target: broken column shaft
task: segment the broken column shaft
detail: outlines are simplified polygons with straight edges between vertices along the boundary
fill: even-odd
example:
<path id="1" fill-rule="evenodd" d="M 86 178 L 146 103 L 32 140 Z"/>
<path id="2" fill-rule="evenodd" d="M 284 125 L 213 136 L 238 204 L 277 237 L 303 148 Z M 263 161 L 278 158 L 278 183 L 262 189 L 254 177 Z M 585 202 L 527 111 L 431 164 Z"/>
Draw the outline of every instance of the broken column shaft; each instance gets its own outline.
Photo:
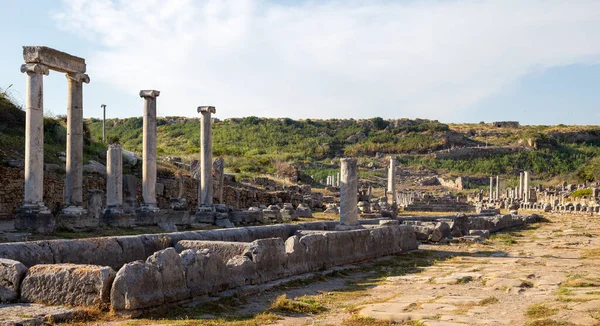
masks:
<path id="1" fill-rule="evenodd" d="M 353 158 L 344 158 L 340 160 L 341 165 L 340 182 L 340 224 L 345 225 L 354 225 L 358 224 L 357 207 L 358 177 L 357 159 Z"/>

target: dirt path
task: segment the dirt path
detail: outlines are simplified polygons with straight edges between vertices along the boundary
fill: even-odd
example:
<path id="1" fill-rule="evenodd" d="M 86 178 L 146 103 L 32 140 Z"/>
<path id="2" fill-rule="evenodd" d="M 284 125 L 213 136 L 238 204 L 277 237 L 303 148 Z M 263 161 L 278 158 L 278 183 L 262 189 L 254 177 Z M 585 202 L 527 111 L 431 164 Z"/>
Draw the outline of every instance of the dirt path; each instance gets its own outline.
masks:
<path id="1" fill-rule="evenodd" d="M 274 325 L 386 325 L 390 324 L 444 326 L 467 325 L 598 325 L 600 320 L 600 225 L 598 217 L 547 215 L 548 221 L 534 225 L 526 229 L 498 234 L 481 244 L 422 245 L 419 251 L 396 256 L 364 266 L 350 273 L 302 282 L 244 298 L 225 298 L 213 304 L 192 308 L 155 319 L 119 321 L 113 323 L 200 325 L 260 325 L 270 323 Z"/>

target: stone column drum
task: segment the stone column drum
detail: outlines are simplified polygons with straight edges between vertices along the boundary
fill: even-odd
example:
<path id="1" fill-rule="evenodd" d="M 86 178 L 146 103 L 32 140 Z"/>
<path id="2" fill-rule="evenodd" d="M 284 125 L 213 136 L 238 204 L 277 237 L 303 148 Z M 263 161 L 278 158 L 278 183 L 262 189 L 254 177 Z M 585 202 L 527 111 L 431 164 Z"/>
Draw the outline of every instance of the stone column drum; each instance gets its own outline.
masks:
<path id="1" fill-rule="evenodd" d="M 340 160 L 341 164 L 340 183 L 340 225 L 352 226 L 358 224 L 357 207 L 358 176 L 357 160 L 353 158 L 344 158 Z"/>
<path id="2" fill-rule="evenodd" d="M 395 174 L 396 166 L 396 159 L 392 157 L 391 156 L 389 160 L 388 181 L 387 191 L 388 197 L 388 204 L 393 205 L 396 201 L 396 194 L 395 190 L 396 178 L 396 172 Z M 390 199 L 391 196 L 391 201 Z"/>
<path id="3" fill-rule="evenodd" d="M 211 106 L 200 106 L 197 110 L 201 115 L 201 132 L 200 136 L 201 150 L 201 180 L 200 189 L 199 206 L 212 206 L 213 200 L 212 155 L 212 143 L 211 114 L 216 113 L 215 107 Z"/>
<path id="4" fill-rule="evenodd" d="M 25 101 L 26 113 L 25 148 L 25 166 L 24 199 L 23 208 L 30 208 L 49 213 L 43 202 L 43 179 L 44 157 L 44 130 L 43 101 L 43 75 L 48 75 L 49 71 L 46 65 L 31 63 L 21 65 L 21 72 L 26 74 L 26 103 Z"/>
<path id="5" fill-rule="evenodd" d="M 110 144 L 107 150 L 107 180 L 106 207 L 113 210 L 117 209 L 118 210 L 122 208 L 123 202 L 123 194 L 122 190 L 123 186 L 122 179 L 123 181 L 122 170 L 122 149 L 120 145 L 116 144 Z"/>
<path id="6" fill-rule="evenodd" d="M 161 93 L 155 90 L 142 90 L 139 95 L 144 99 L 143 126 L 143 152 L 142 185 L 143 204 L 145 209 L 157 210 L 156 187 L 157 174 L 156 153 L 156 103 L 156 99 Z"/>
<path id="7" fill-rule="evenodd" d="M 89 83 L 90 79 L 86 74 L 80 73 L 66 73 L 68 84 L 67 123 L 66 169 L 65 192 L 64 213 L 82 213 L 83 209 L 83 109 L 83 83 Z"/>
<path id="8" fill-rule="evenodd" d="M 490 177 L 489 190 L 489 199 L 491 202 L 494 198 L 493 191 L 493 177 Z"/>

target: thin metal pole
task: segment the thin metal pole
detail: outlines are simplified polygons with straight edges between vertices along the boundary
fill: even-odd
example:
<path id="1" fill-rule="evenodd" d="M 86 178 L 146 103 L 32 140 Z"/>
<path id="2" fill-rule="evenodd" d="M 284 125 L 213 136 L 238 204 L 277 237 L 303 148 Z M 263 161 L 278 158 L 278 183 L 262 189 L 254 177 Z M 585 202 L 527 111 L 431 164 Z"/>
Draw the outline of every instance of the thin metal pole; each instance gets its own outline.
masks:
<path id="1" fill-rule="evenodd" d="M 103 110 L 103 130 L 102 139 L 103 143 L 106 143 L 106 106 L 107 105 L 103 104 L 101 106 Z"/>

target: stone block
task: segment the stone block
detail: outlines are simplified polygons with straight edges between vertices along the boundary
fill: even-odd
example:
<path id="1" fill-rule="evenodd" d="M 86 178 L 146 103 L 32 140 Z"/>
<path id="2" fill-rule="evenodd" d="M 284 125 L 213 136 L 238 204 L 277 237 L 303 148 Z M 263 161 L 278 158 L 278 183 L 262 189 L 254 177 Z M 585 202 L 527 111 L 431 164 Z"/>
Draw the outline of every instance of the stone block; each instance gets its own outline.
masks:
<path id="1" fill-rule="evenodd" d="M 23 46 L 23 56 L 26 63 L 40 63 L 45 65 L 54 70 L 67 73 L 86 73 L 86 68 L 85 59 L 71 55 L 67 53 L 43 46 Z"/>
<path id="2" fill-rule="evenodd" d="M 109 266 L 116 270 L 129 261 L 124 261 L 123 250 L 115 238 L 91 238 L 87 239 L 67 240 L 58 240 L 48 241 L 54 257 L 54 263 L 59 264 L 63 263 L 86 264 L 105 266 Z"/>
<path id="3" fill-rule="evenodd" d="M 4 243 L 0 244 L 0 258 L 15 260 L 24 264 L 25 266 L 30 267 L 37 264 L 54 264 L 54 258 L 49 241 L 33 241 L 30 242 Z"/>
<path id="4" fill-rule="evenodd" d="M 21 283 L 28 270 L 24 264 L 14 260 L 0 258 L 0 303 L 13 302 L 19 299 L 21 287 Z"/>
<path id="5" fill-rule="evenodd" d="M 489 238 L 490 237 L 490 233 L 489 230 L 469 230 L 469 235 L 475 236 L 479 236 L 485 239 Z"/>
<path id="6" fill-rule="evenodd" d="M 190 298 L 190 291 L 186 286 L 186 282 L 181 258 L 175 249 L 171 247 L 157 252 L 155 253 L 146 260 L 146 264 L 150 264 L 156 266 L 161 275 L 164 298 L 165 302 L 175 302 Z"/>
<path id="7" fill-rule="evenodd" d="M 98 224 L 114 227 L 130 227 L 134 224 L 135 214 L 128 214 L 124 213 L 124 210 L 120 209 L 110 208 L 106 208 L 102 213 Z"/>
<path id="8" fill-rule="evenodd" d="M 252 242 L 244 254 L 246 256 L 250 257 L 253 262 L 255 263 L 257 271 L 260 277 L 261 282 L 267 282 L 275 279 L 280 278 L 286 274 L 287 256 L 285 250 L 285 244 L 281 238 L 269 238 L 267 239 L 259 239 Z"/>
<path id="9" fill-rule="evenodd" d="M 215 225 L 220 227 L 229 228 L 233 228 L 234 226 L 228 218 L 222 218 L 220 219 L 216 219 L 215 221 Z"/>
<path id="10" fill-rule="evenodd" d="M 135 310 L 163 305 L 165 301 L 162 282 L 162 276 L 157 266 L 140 261 L 136 261 L 124 265 L 117 273 L 110 292 L 110 300 L 112 308 L 117 311 L 130 310 Z"/>
<path id="11" fill-rule="evenodd" d="M 250 248 L 250 243 L 248 242 L 213 241 L 193 240 L 183 240 L 178 242 L 175 246 L 175 248 L 178 252 L 182 252 L 187 249 L 191 249 L 197 251 L 205 249 L 209 249 L 217 255 L 226 263 L 231 259 L 236 256 L 245 254 L 243 253 Z"/>
<path id="12" fill-rule="evenodd" d="M 63 212 L 57 215 L 56 220 L 56 225 L 57 229 L 67 230 L 71 232 L 87 231 L 95 229 L 99 226 L 99 219 L 94 217 L 90 215 L 88 211 L 83 210 L 79 213 L 74 214 L 66 212 Z"/>
<path id="13" fill-rule="evenodd" d="M 434 228 L 432 232 L 429 237 L 429 241 L 436 242 L 440 242 L 442 239 L 447 238 L 451 235 L 451 230 L 449 225 L 445 222 L 438 222 Z"/>
<path id="14" fill-rule="evenodd" d="M 196 251 L 191 249 L 187 249 L 180 254 L 186 278 L 186 285 L 190 291 L 192 298 L 210 293 L 214 293 L 225 290 L 232 286 L 233 282 L 231 276 L 231 271 L 218 255 L 208 249 Z"/>
<path id="15" fill-rule="evenodd" d="M 67 264 L 55 264 L 51 265 L 36 265 L 30 268 L 28 273 L 22 283 L 21 297 L 23 301 L 38 303 L 49 303 L 57 305 L 86 306 L 97 306 L 109 303 L 109 296 L 111 285 L 115 277 L 115 273 L 112 268 L 104 266 Z"/>
<path id="16" fill-rule="evenodd" d="M 56 228 L 56 219 L 50 211 L 46 210 L 38 211 L 40 210 L 31 209 L 24 207 L 20 207 L 22 208 L 17 209 L 17 213 L 14 222 L 14 228 L 20 231 L 25 231 L 42 234 L 46 234 L 53 233 Z"/>
<path id="17" fill-rule="evenodd" d="M 305 273 L 310 271 L 309 268 L 310 267 L 308 259 L 307 249 L 305 245 L 300 242 L 300 236 L 295 235 L 288 238 L 285 242 L 285 250 L 287 257 L 287 267 L 289 271 L 290 275 L 295 275 Z"/>
<path id="18" fill-rule="evenodd" d="M 232 280 L 235 286 L 242 286 L 247 285 L 254 284 L 258 278 L 258 276 L 254 262 L 250 258 L 246 256 L 239 255 L 235 256 L 228 260 L 226 265 L 230 271 Z"/>
<path id="19" fill-rule="evenodd" d="M 194 222 L 199 223 L 214 224 L 216 219 L 217 213 L 214 211 L 207 211 L 197 210 L 194 218 Z"/>

